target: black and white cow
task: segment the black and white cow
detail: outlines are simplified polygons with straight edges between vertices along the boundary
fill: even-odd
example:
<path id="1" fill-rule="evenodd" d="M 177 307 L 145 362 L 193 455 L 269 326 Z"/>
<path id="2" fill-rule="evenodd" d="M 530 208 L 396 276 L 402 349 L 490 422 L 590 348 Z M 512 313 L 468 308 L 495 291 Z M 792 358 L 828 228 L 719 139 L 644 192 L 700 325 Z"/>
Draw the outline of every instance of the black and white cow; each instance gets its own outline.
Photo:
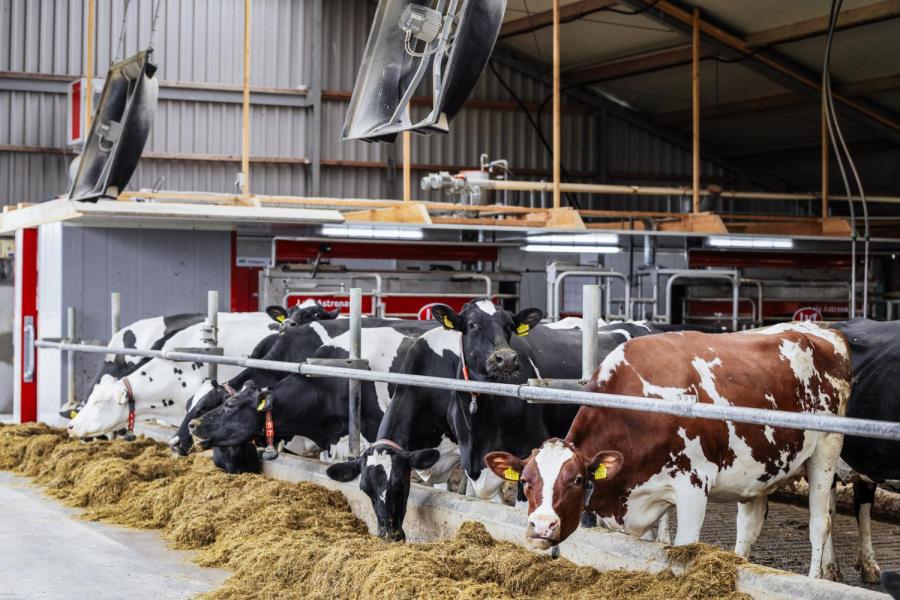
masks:
<path id="1" fill-rule="evenodd" d="M 202 449 L 225 446 L 238 446 L 261 437 L 265 428 L 267 413 L 272 420 L 276 441 L 288 441 L 299 435 L 310 440 L 320 448 L 338 452 L 346 442 L 348 426 L 348 386 L 345 378 L 309 378 L 298 374 L 288 376 L 266 390 L 248 380 L 237 394 L 229 398 L 220 406 L 191 422 L 188 427 L 196 445 Z M 388 326 L 364 328 L 362 334 L 361 358 L 368 360 L 371 370 L 398 372 L 407 352 L 417 337 L 434 326 L 430 323 L 414 321 L 394 321 Z M 374 441 L 378 426 L 390 401 L 390 389 L 386 383 L 361 382 L 361 433 L 368 442 Z M 334 338 L 315 352 L 314 358 L 348 358 L 349 334 L 345 333 Z"/>
<path id="2" fill-rule="evenodd" d="M 267 306 L 266 312 L 277 323 L 270 326 L 273 330 L 279 330 L 283 331 L 290 328 L 305 325 L 314 321 L 336 320 L 340 315 L 340 308 L 329 311 L 316 301 L 312 299 L 308 299 L 287 309 L 278 305 Z"/>
<path id="3" fill-rule="evenodd" d="M 264 339 L 253 352 L 254 358 L 275 361 L 301 363 L 313 356 L 317 350 L 346 333 L 349 327 L 349 319 L 314 321 L 304 326 L 286 328 Z M 249 368 L 241 371 L 222 385 L 215 382 L 206 382 L 190 404 L 175 435 L 169 442 L 170 448 L 179 455 L 188 455 L 193 445 L 193 439 L 189 431 L 189 423 L 221 405 L 248 381 L 253 380 L 257 388 L 267 388 L 282 380 L 287 374 L 281 371 L 272 371 L 255 368 Z M 363 329 L 395 326 L 399 321 L 374 318 L 363 318 L 361 324 Z M 301 454 L 311 452 L 315 446 L 298 439 L 291 449 Z"/>
<path id="4" fill-rule="evenodd" d="M 891 421 L 900 420 L 900 394 L 896 385 L 900 378 L 900 321 L 881 322 L 864 319 L 854 319 L 849 321 L 835 324 L 834 328 L 845 334 L 850 351 L 853 377 L 846 417 Z M 857 437 L 848 435 L 844 439 L 837 475 L 847 483 L 853 483 L 854 507 L 859 529 L 859 551 L 856 566 L 860 571 L 861 579 L 867 583 L 879 583 L 880 573 L 872 545 L 871 514 L 876 488 L 879 484 L 894 485 L 900 484 L 900 442 Z"/>
<path id="5" fill-rule="evenodd" d="M 185 328 L 200 323 L 204 320 L 204 316 L 199 314 L 180 314 L 176 315 L 148 318 L 137 321 L 115 332 L 107 346 L 111 349 L 127 349 L 125 348 L 160 350 L 168 339 Z M 119 379 L 132 373 L 151 359 L 142 357 L 116 354 L 108 354 L 88 388 L 90 395 L 100 383 L 113 379 Z M 83 403 L 77 402 L 73 405 L 66 404 L 60 408 L 60 415 L 67 419 L 74 418 Z"/>
<path id="6" fill-rule="evenodd" d="M 83 407 L 68 425 L 69 434 L 74 437 L 94 437 L 118 431 L 126 427 L 129 413 L 128 401 L 130 395 L 134 400 L 135 414 L 142 418 L 152 418 L 176 424 L 180 421 L 189 400 L 198 390 L 207 376 L 207 370 L 202 363 L 175 363 L 155 358 L 147 361 L 128 375 L 117 378 L 107 375 L 101 376 Z M 226 355 L 246 356 L 265 336 L 272 334 L 268 327 L 272 319 L 264 313 L 220 313 L 218 320 L 218 343 Z M 203 346 L 203 322 L 184 328 L 164 341 L 161 350 Z M 219 371 L 229 377 L 237 373 L 235 367 L 221 366 Z"/>

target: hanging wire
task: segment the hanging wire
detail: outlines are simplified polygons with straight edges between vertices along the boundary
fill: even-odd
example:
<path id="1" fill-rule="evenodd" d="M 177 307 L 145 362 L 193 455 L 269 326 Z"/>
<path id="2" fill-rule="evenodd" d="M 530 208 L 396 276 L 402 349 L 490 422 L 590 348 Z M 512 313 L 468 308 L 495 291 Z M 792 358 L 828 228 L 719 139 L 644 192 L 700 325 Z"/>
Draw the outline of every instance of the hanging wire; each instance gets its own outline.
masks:
<path id="1" fill-rule="evenodd" d="M 117 63 L 124 59 L 125 53 L 125 32 L 127 21 L 128 11 L 130 3 L 130 0 L 125 0 L 124 11 L 118 39 L 116 54 L 112 64 Z"/>
<path id="2" fill-rule="evenodd" d="M 154 14 L 152 22 L 150 37 L 150 41 L 148 47 L 152 49 L 153 47 L 159 14 L 160 7 L 162 3 L 162 0 L 157 0 L 156 5 L 154 10 Z"/>
<path id="3" fill-rule="evenodd" d="M 850 207 L 851 225 L 851 255 L 852 259 L 851 272 L 851 316 L 856 317 L 856 256 L 858 235 L 856 225 L 854 201 L 844 162 L 846 160 L 852 174 L 854 182 L 858 191 L 863 210 L 864 228 L 864 277 L 863 300 L 863 316 L 868 318 L 868 295 L 870 238 L 869 217 L 865 193 L 855 162 L 851 155 L 839 123 L 834 105 L 830 72 L 830 61 L 833 36 L 843 0 L 833 0 L 830 18 L 823 69 L 822 93 L 831 144 L 836 156 Z"/>

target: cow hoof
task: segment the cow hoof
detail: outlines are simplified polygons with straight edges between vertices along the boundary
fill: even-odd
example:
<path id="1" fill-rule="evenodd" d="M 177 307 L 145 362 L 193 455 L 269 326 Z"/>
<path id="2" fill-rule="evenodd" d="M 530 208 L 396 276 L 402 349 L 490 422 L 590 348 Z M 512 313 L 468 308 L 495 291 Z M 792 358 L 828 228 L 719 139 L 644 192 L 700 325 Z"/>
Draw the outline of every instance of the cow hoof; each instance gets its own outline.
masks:
<path id="1" fill-rule="evenodd" d="M 843 578 L 839 568 L 836 563 L 830 563 L 832 564 L 823 565 L 822 570 L 822 579 L 835 582 L 842 582 Z"/>
<path id="2" fill-rule="evenodd" d="M 582 512 L 580 523 L 582 528 L 593 528 L 597 527 L 597 517 L 596 513 L 588 511 Z"/>
<path id="3" fill-rule="evenodd" d="M 550 547 L 550 555 L 551 559 L 558 559 L 560 555 L 560 550 L 558 545 L 557 545 Z"/>
<path id="4" fill-rule="evenodd" d="M 872 561 L 858 561 L 855 566 L 859 570 L 861 582 L 869 584 L 876 584 L 880 583 L 881 577 L 881 572 L 879 566 Z"/>

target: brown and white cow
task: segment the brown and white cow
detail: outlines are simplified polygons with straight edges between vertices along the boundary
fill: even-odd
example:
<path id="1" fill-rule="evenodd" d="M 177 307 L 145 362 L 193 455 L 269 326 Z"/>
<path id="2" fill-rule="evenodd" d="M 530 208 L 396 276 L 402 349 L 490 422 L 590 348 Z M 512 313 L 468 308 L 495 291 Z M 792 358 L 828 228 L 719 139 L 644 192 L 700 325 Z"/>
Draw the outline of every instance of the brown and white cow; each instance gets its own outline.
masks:
<path id="1" fill-rule="evenodd" d="M 605 408 L 581 407 L 565 440 L 549 439 L 525 461 L 506 453 L 489 453 L 484 460 L 494 472 L 508 480 L 522 480 L 529 503 L 528 540 L 539 548 L 558 544 L 574 532 L 585 504 L 603 518 L 605 526 L 641 537 L 672 505 L 677 508 L 676 546 L 698 541 L 708 502 L 739 502 L 736 553 L 747 556 L 761 529 L 766 512 L 767 496 L 789 480 L 805 475 L 810 483 L 810 538 L 812 547 L 811 576 L 821 576 L 823 560 L 830 565 L 830 489 L 842 441 L 841 435 Z M 811 324 L 793 323 L 742 333 L 714 335 L 688 332 L 637 338 L 620 346 L 604 360 L 587 387 L 589 391 L 677 400 L 683 395 L 696 395 L 700 403 L 843 415 L 850 392 L 850 360 L 843 334 Z"/>

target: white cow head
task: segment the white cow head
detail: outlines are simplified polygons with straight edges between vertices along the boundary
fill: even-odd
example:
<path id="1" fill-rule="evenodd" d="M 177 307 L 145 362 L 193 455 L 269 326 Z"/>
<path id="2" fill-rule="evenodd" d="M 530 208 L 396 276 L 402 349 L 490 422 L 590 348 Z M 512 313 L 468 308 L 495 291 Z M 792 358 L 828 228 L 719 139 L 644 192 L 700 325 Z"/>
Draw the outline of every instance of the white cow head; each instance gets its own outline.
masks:
<path id="1" fill-rule="evenodd" d="M 70 436 L 80 438 L 97 436 L 112 432 L 126 427 L 128 415 L 128 394 L 122 379 L 117 379 L 105 374 L 93 388 L 87 401 L 75 418 L 69 423 L 67 428 Z"/>

